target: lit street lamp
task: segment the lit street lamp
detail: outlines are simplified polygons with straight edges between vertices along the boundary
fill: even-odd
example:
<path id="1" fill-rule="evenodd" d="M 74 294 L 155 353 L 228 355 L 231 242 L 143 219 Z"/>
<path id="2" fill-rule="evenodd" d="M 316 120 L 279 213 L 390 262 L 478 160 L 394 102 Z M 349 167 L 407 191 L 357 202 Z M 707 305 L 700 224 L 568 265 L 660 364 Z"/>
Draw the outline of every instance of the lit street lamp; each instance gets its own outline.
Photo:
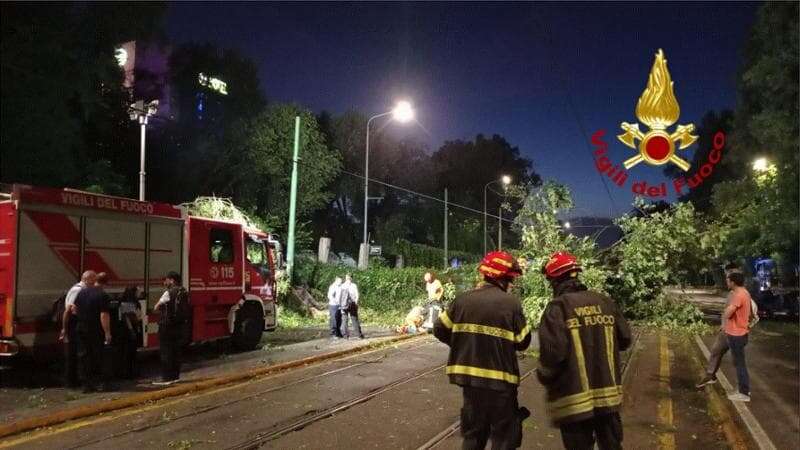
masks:
<path id="1" fill-rule="evenodd" d="M 768 170 L 770 165 L 767 159 L 762 157 L 755 160 L 752 165 L 754 171 L 759 172 L 764 172 Z"/>
<path id="2" fill-rule="evenodd" d="M 369 198 L 368 194 L 369 172 L 369 146 L 370 124 L 374 119 L 386 116 L 391 115 L 393 119 L 401 123 L 406 123 L 414 119 L 414 111 L 411 105 L 408 101 L 399 101 L 393 110 L 373 116 L 369 119 L 367 123 L 365 147 L 365 164 L 364 187 L 364 207 L 363 230 L 363 242 L 359 254 L 359 268 L 366 268 L 368 264 L 369 251 L 368 234 L 368 204 Z"/>
<path id="3" fill-rule="evenodd" d="M 484 250 L 484 254 L 488 253 L 487 252 L 487 219 L 488 215 L 487 210 L 487 190 L 490 185 L 498 182 L 503 183 L 504 189 L 508 187 L 513 179 L 508 175 L 503 175 L 501 178 L 491 181 L 486 184 L 484 188 Z M 500 220 L 500 227 L 502 227 L 502 217 Z M 499 232 L 498 237 L 502 236 Z"/>
<path id="4" fill-rule="evenodd" d="M 571 225 L 569 221 L 568 221 L 564 223 L 564 228 L 566 229 L 570 229 L 571 227 Z"/>

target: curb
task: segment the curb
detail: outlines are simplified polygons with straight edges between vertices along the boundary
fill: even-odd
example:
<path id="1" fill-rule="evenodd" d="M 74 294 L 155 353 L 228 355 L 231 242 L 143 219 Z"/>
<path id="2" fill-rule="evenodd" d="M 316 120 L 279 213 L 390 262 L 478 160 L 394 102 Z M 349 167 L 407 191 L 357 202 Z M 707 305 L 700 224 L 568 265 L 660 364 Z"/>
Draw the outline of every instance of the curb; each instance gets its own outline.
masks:
<path id="1" fill-rule="evenodd" d="M 305 357 L 300 359 L 264 367 L 259 367 L 236 373 L 203 380 L 180 384 L 163 389 L 134 394 L 121 398 L 105 402 L 86 405 L 70 409 L 63 410 L 52 414 L 27 418 L 7 425 L 0 425 L 0 438 L 4 438 L 24 432 L 44 427 L 52 426 L 68 421 L 131 407 L 168 398 L 205 390 L 220 386 L 249 380 L 253 378 L 271 374 L 340 357 L 390 345 L 402 341 L 422 337 L 428 334 L 415 334 L 413 335 L 403 335 L 343 350 Z"/>
<path id="2" fill-rule="evenodd" d="M 745 425 L 752 439 L 760 450 L 776 450 L 775 446 L 745 403 L 739 402 L 731 402 L 739 417 Z M 717 377 L 721 385 L 726 392 L 733 392 L 734 388 L 723 372 L 720 369 L 717 373 Z M 695 336 L 695 341 L 704 356 L 708 361 L 710 351 L 699 336 Z"/>

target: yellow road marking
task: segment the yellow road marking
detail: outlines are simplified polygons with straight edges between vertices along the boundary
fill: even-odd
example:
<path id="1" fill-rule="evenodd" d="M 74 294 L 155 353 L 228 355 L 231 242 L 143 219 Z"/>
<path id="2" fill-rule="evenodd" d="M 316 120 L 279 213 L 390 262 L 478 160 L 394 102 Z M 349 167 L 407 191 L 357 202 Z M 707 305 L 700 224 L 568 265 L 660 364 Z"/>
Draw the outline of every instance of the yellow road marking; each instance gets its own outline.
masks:
<path id="1" fill-rule="evenodd" d="M 715 424 L 719 425 L 722 429 L 723 434 L 731 449 L 736 450 L 747 450 L 747 440 L 735 424 L 732 418 L 719 395 L 714 387 L 710 387 L 705 390 L 708 409 L 710 415 Z M 691 360 L 695 367 L 698 377 L 706 375 L 703 365 L 698 359 L 697 354 L 692 351 Z"/>
<path id="2" fill-rule="evenodd" d="M 669 355 L 668 338 L 662 334 L 659 337 L 659 354 L 660 358 L 659 377 L 659 392 L 660 398 L 658 404 L 658 421 L 662 429 L 659 435 L 659 449 L 672 450 L 676 448 L 673 419 L 673 405 L 671 397 L 670 380 L 670 360 Z"/>
<path id="3" fill-rule="evenodd" d="M 245 386 L 260 382 L 298 370 L 311 368 L 311 366 L 302 366 L 296 368 L 260 376 L 244 382 L 239 382 L 217 388 L 185 394 L 178 397 L 174 397 L 170 400 L 164 399 L 151 404 L 146 404 L 139 406 L 135 406 L 106 414 L 102 413 L 96 416 L 85 419 L 80 419 L 63 424 L 32 431 L 15 439 L 0 440 L 0 449 L 8 448 L 51 436 L 79 429 L 87 426 L 100 424 L 124 417 L 170 406 L 203 397 L 235 389 L 240 389 Z M 401 342 L 331 360 L 323 361 L 321 364 L 346 360 L 366 355 L 410 343 L 419 342 L 419 340 L 410 339 Z"/>

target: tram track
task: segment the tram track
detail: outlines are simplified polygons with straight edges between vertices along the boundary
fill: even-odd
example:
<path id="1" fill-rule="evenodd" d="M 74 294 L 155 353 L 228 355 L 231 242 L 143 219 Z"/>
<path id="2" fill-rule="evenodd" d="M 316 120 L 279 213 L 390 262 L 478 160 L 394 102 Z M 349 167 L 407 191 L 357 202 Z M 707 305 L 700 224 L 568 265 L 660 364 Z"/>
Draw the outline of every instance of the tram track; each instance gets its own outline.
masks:
<path id="1" fill-rule="evenodd" d="M 222 408 L 236 405 L 255 397 L 276 392 L 302 384 L 325 378 L 335 374 L 381 362 L 386 359 L 411 352 L 437 343 L 433 340 L 415 341 L 400 344 L 408 347 L 402 348 L 385 346 L 328 360 L 320 364 L 333 365 L 369 355 L 373 353 L 384 352 L 377 357 L 365 360 L 357 360 L 344 366 L 335 368 L 250 393 L 246 396 L 234 398 L 193 410 L 184 414 L 171 417 L 166 421 L 148 424 L 111 434 L 96 439 L 62 447 L 72 449 L 101 444 L 117 438 L 154 429 L 177 421 L 191 419 Z M 109 416 L 98 417 L 97 424 L 144 412 L 190 401 L 201 397 L 218 393 L 237 387 L 263 382 L 267 379 L 318 368 L 316 363 L 275 373 L 270 375 L 257 377 L 251 380 L 204 391 L 196 392 L 181 398 L 166 399 L 143 407 L 134 407 Z M 35 440 L 39 437 L 92 425 L 96 422 L 90 417 L 81 424 L 67 424 L 62 428 L 56 428 L 45 431 L 41 430 L 17 440 L 0 441 L 0 448 L 27 441 Z"/>
<path id="2" fill-rule="evenodd" d="M 413 375 L 408 376 L 387 384 L 379 388 L 362 395 L 341 403 L 314 413 L 309 416 L 294 421 L 282 426 L 278 425 L 269 431 L 263 432 L 245 441 L 230 447 L 226 447 L 226 450 L 246 450 L 259 448 L 264 444 L 292 432 L 297 431 L 307 426 L 357 405 L 368 401 L 399 386 L 401 386 L 441 370 L 446 366 L 443 364 Z"/>
<path id="3" fill-rule="evenodd" d="M 192 412 L 171 417 L 168 423 L 173 423 L 180 420 L 191 419 L 206 413 L 243 402 L 255 397 L 279 391 L 294 386 L 330 376 L 337 373 L 371 364 L 378 363 L 389 356 L 385 354 L 380 357 L 365 361 L 361 361 L 317 374 L 305 377 L 286 383 L 248 394 L 247 396 L 233 399 L 218 403 L 194 410 Z M 97 444 L 129 434 L 141 432 L 164 425 L 164 423 L 154 423 L 117 433 L 89 442 L 81 443 L 80 445 L 66 448 L 74 449 Z M 433 344 L 435 341 L 427 341 L 396 352 L 392 355 L 403 354 Z M 354 357 L 352 355 L 338 359 L 335 359 L 327 362 L 327 364 L 332 364 Z M 264 381 L 262 379 L 253 382 Z"/>

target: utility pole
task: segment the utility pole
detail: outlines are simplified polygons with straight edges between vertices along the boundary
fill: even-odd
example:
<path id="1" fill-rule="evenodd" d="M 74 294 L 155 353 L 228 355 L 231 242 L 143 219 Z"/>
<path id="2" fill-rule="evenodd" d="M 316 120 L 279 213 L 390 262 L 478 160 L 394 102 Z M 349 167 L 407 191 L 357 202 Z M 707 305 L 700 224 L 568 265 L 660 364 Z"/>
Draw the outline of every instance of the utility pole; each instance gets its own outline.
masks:
<path id="1" fill-rule="evenodd" d="M 444 194 L 444 269 L 448 268 L 448 215 L 448 191 L 445 187 Z"/>
<path id="2" fill-rule="evenodd" d="M 498 210 L 498 250 L 502 250 L 502 205 L 501 205 Z"/>
<path id="3" fill-rule="evenodd" d="M 289 217 L 287 244 L 287 274 L 289 281 L 291 281 L 294 261 L 295 233 L 295 224 L 297 196 L 298 172 L 300 124 L 300 116 L 295 117 L 294 144 L 292 166 Z"/>

